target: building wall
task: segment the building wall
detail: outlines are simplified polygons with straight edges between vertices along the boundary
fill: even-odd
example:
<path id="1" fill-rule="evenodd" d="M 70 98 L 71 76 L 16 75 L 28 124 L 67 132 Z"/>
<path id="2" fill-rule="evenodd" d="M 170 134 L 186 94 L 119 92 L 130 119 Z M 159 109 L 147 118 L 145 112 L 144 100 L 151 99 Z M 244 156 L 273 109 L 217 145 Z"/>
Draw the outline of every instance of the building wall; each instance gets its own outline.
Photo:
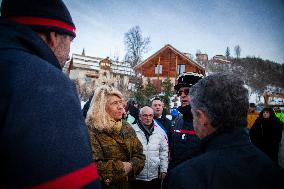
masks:
<path id="1" fill-rule="evenodd" d="M 133 69 L 128 65 L 122 62 L 112 62 L 111 68 L 107 69 L 100 66 L 100 61 L 104 60 L 101 58 L 87 56 L 83 55 L 73 54 L 71 62 L 65 65 L 63 71 L 71 80 L 75 81 L 78 92 L 81 93 L 80 97 L 82 97 L 82 93 L 85 97 L 88 92 L 87 97 L 94 91 L 96 87 L 104 83 L 110 85 L 112 85 L 120 90 L 124 90 L 125 87 L 127 91 L 133 85 L 129 84 L 130 81 L 130 77 L 133 77 L 134 73 Z M 82 90 L 86 90 L 83 93 Z"/>
<path id="2" fill-rule="evenodd" d="M 159 92 L 161 92 L 161 83 L 168 77 L 169 77 L 173 86 L 176 84 L 176 78 L 181 74 L 185 72 L 193 72 L 200 73 L 204 74 L 204 69 L 202 69 L 196 65 L 195 66 L 195 62 L 191 62 L 188 58 L 186 58 L 179 53 L 177 53 L 170 48 L 166 48 L 168 49 L 163 50 L 153 57 L 148 61 L 144 62 L 141 66 L 137 68 L 137 71 L 143 75 L 144 76 L 143 80 L 143 84 L 146 85 L 147 83 L 148 78 L 150 79 L 151 83 L 153 83 L 156 87 Z M 160 74 L 155 73 L 155 66 L 158 65 L 162 65 L 162 73 L 158 73 Z M 185 68 L 183 72 L 177 73 L 177 69 L 179 65 L 185 65 Z"/>
<path id="3" fill-rule="evenodd" d="M 201 70 L 196 66 L 191 63 L 190 62 L 179 55 L 176 55 L 172 50 L 168 49 L 166 50 L 155 57 L 149 62 L 141 66 L 138 70 L 143 76 L 148 77 L 156 77 L 159 75 L 159 77 L 166 77 L 175 78 L 179 75 L 176 70 L 177 69 L 177 65 L 181 65 L 181 64 L 185 65 L 185 72 L 195 72 L 200 73 Z M 155 74 L 155 65 L 159 65 L 159 59 L 160 61 L 160 65 L 162 65 L 162 72 L 161 74 Z"/>
<path id="4" fill-rule="evenodd" d="M 199 63 L 199 61 L 203 62 L 207 62 L 208 60 L 208 55 L 206 54 L 201 54 L 197 53 L 196 56 L 196 61 L 198 61 Z"/>

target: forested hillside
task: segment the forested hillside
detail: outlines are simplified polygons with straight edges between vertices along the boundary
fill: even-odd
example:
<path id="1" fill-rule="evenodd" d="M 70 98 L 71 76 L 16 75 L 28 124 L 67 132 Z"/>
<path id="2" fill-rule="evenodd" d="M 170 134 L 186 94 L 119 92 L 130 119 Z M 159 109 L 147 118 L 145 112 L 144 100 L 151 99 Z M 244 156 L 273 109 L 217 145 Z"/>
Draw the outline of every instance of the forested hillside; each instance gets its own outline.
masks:
<path id="1" fill-rule="evenodd" d="M 284 88 L 284 64 L 280 64 L 272 62 L 268 60 L 263 60 L 259 58 L 255 58 L 247 57 L 248 58 L 235 59 L 231 59 L 232 64 L 213 64 L 212 62 L 208 62 L 205 67 L 207 73 L 218 72 L 229 72 L 234 73 L 245 80 L 245 83 L 253 90 L 251 92 L 262 93 L 269 88 L 277 92 L 281 92 Z"/>

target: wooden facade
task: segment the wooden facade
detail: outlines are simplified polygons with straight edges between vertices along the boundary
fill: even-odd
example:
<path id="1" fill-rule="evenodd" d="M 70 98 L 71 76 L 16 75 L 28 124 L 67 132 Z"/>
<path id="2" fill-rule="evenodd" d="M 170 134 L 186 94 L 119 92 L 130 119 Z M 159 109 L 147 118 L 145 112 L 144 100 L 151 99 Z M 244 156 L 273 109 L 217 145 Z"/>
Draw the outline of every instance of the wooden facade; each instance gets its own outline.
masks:
<path id="1" fill-rule="evenodd" d="M 145 80 L 149 78 L 152 83 L 157 87 L 158 91 L 161 91 L 161 82 L 168 77 L 170 78 L 174 86 L 177 78 L 180 74 L 187 72 L 193 72 L 198 73 L 204 75 L 206 70 L 200 65 L 196 62 L 187 56 L 186 54 L 179 51 L 172 46 L 168 44 L 161 49 L 152 55 L 140 64 L 135 66 L 134 70 L 144 76 Z"/>

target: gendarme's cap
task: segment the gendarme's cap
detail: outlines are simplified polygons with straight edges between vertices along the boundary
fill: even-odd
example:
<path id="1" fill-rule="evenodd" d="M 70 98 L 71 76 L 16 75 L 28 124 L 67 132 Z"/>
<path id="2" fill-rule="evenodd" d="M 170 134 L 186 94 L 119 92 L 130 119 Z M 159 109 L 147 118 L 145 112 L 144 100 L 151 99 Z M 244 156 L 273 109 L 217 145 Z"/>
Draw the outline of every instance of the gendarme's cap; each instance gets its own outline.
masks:
<path id="1" fill-rule="evenodd" d="M 181 74 L 178 78 L 178 82 L 174 87 L 175 90 L 178 91 L 179 91 L 180 88 L 185 87 L 190 87 L 195 84 L 201 79 L 203 78 L 203 75 L 201 74 L 196 73 L 192 72 L 189 72 Z"/>
<path id="2" fill-rule="evenodd" d="M 76 35 L 76 29 L 69 12 L 62 0 L 2 0 L 1 9 L 1 17 L 11 20 L 24 25 L 27 25 L 36 31 L 52 31 L 57 32 L 61 34 L 66 34 L 75 37 Z"/>

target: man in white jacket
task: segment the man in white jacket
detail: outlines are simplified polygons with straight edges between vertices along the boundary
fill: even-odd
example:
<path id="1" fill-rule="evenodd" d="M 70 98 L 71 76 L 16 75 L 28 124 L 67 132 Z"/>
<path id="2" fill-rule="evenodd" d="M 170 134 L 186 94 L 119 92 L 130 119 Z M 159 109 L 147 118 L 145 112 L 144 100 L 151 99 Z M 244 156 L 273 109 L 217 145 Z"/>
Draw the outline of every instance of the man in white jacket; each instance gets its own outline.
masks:
<path id="1" fill-rule="evenodd" d="M 167 172 L 168 164 L 168 143 L 167 138 L 161 131 L 158 126 L 154 123 L 153 119 L 154 115 L 153 109 L 147 106 L 141 108 L 139 114 L 139 119 L 138 123 L 133 125 L 133 127 L 136 133 L 138 138 L 143 146 L 143 153 L 145 154 L 146 158 L 144 169 L 142 170 L 133 183 L 132 187 L 136 189 L 142 189 L 161 188 L 161 182 L 165 177 Z"/>

